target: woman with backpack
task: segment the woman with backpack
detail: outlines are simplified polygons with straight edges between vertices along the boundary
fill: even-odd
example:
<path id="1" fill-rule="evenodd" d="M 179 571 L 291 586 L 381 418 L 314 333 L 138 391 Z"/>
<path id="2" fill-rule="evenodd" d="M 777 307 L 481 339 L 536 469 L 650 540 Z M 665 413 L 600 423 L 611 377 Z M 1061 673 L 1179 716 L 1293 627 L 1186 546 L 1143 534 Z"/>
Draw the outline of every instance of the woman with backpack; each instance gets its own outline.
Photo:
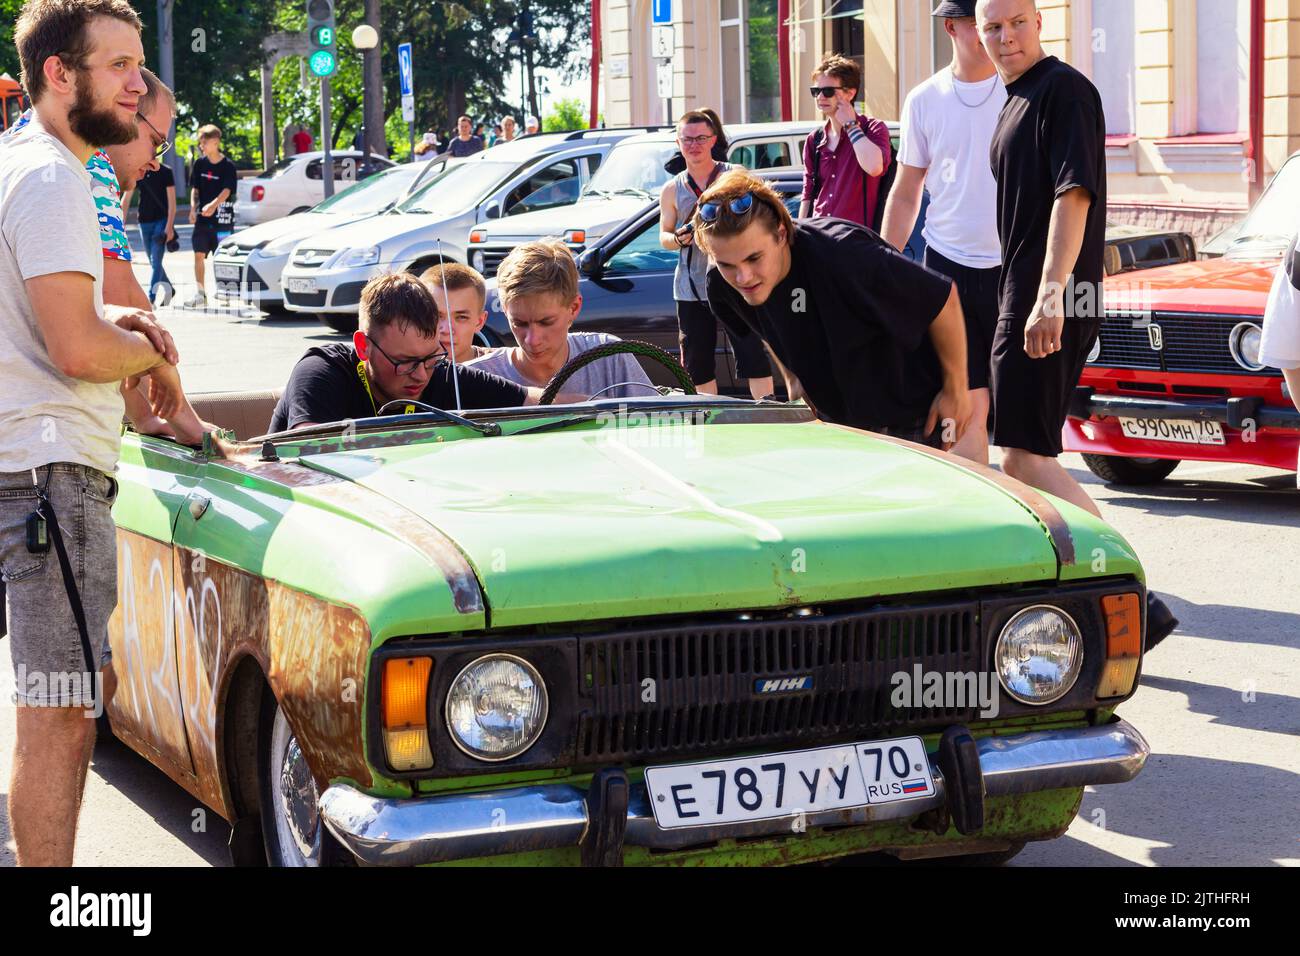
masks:
<path id="1" fill-rule="evenodd" d="M 686 166 L 664 185 L 660 198 L 660 246 L 679 253 L 674 278 L 674 297 L 677 307 L 681 361 L 701 393 L 718 393 L 715 368 L 717 321 L 708 304 L 705 279 L 710 257 L 693 243 L 691 221 L 698 198 L 723 172 L 736 167 L 718 158 L 726 156 L 727 140 L 716 111 L 707 108 L 685 112 L 678 121 L 677 141 Z M 767 357 L 757 336 L 735 338 L 728 334 L 736 360 L 738 377 L 748 379 L 751 395 L 759 400 L 773 394 L 773 378 Z"/>
<path id="2" fill-rule="evenodd" d="M 853 60 L 833 53 L 826 56 L 813 72 L 811 92 L 826 123 L 806 139 L 804 147 L 804 185 L 799 217 L 834 217 L 849 220 L 879 231 L 883 210 L 880 185 L 891 165 L 891 148 L 889 130 L 883 121 L 856 113 L 854 105 L 861 83 L 861 70 Z"/>

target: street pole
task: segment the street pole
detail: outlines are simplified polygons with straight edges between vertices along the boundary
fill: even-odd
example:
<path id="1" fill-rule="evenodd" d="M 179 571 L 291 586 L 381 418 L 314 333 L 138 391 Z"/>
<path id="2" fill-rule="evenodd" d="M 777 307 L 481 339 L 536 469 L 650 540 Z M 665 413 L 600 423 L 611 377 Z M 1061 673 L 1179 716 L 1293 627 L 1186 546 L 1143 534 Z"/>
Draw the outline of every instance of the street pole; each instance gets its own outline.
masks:
<path id="1" fill-rule="evenodd" d="M 323 155 L 322 166 L 324 197 L 329 198 L 333 196 L 334 188 L 333 166 L 331 152 L 331 104 L 330 81 L 327 77 L 320 80 L 321 102 L 321 131 Z"/>
<path id="2" fill-rule="evenodd" d="M 157 0 L 157 15 L 159 27 L 159 69 L 160 79 L 170 89 L 175 90 L 173 47 L 173 27 L 172 16 L 173 0 Z M 184 166 L 178 150 L 173 149 L 170 153 L 167 162 L 174 174 L 178 195 L 188 195 Z M 174 143 L 176 139 L 176 127 L 174 116 L 169 131 L 169 141 Z"/>

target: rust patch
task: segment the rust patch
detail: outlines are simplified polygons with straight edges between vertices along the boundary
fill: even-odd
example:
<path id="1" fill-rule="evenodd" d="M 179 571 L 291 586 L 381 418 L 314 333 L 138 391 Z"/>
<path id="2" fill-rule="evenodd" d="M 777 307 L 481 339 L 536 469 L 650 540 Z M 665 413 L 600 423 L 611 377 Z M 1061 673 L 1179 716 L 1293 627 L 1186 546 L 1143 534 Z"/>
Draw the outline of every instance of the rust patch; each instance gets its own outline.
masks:
<path id="1" fill-rule="evenodd" d="M 346 777 L 368 786 L 372 779 L 364 758 L 362 729 L 364 676 L 370 640 L 367 624 L 356 610 L 331 604 L 209 559 L 200 570 L 177 556 L 175 568 L 179 614 L 177 649 L 182 697 L 199 798 L 229 818 L 233 808 L 224 774 L 225 690 L 235 668 L 247 655 L 256 658 L 286 714 L 319 787 L 323 788 L 331 779 Z"/>
<path id="2" fill-rule="evenodd" d="M 1038 490 L 995 469 L 910 441 L 819 419 L 820 424 L 870 436 L 876 439 L 911 449 L 982 478 L 996 485 L 1016 499 L 1035 516 L 1047 531 L 1062 566 L 1074 565 L 1077 559 L 1073 538 L 1068 524 L 1057 509 Z"/>

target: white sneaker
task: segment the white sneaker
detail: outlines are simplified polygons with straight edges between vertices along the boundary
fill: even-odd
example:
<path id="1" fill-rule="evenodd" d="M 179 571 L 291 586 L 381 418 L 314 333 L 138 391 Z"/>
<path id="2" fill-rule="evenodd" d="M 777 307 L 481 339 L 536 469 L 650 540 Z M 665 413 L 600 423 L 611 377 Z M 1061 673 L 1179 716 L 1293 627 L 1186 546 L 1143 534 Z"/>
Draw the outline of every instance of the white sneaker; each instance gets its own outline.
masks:
<path id="1" fill-rule="evenodd" d="M 202 292 L 198 292 L 190 299 L 184 303 L 184 307 L 192 309 L 204 307 L 207 303 L 207 299 L 206 294 Z"/>

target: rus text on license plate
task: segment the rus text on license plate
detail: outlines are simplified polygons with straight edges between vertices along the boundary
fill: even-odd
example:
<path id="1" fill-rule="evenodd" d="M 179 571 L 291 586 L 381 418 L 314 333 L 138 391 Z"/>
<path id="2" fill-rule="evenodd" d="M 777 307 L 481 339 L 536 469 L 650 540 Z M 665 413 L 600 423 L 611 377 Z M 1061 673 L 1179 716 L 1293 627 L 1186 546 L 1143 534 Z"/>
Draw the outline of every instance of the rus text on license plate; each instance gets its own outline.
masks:
<path id="1" fill-rule="evenodd" d="M 664 829 L 733 823 L 887 803 L 934 795 L 935 789 L 922 738 L 909 737 L 686 765 L 646 768 L 645 783 L 658 826 Z"/>
<path id="2" fill-rule="evenodd" d="M 241 277 L 241 268 L 237 265 L 228 265 L 218 264 L 214 266 L 215 278 L 221 280 L 239 280 Z"/>
<path id="3" fill-rule="evenodd" d="M 296 293 L 314 293 L 317 291 L 316 280 L 311 278 L 291 278 L 287 280 L 288 282 L 288 291 Z"/>
<path id="4" fill-rule="evenodd" d="M 1223 445 L 1225 441 L 1221 424 L 1217 421 L 1145 419 L 1119 418 L 1121 429 L 1127 437 L 1148 440 L 1194 444 Z"/>

